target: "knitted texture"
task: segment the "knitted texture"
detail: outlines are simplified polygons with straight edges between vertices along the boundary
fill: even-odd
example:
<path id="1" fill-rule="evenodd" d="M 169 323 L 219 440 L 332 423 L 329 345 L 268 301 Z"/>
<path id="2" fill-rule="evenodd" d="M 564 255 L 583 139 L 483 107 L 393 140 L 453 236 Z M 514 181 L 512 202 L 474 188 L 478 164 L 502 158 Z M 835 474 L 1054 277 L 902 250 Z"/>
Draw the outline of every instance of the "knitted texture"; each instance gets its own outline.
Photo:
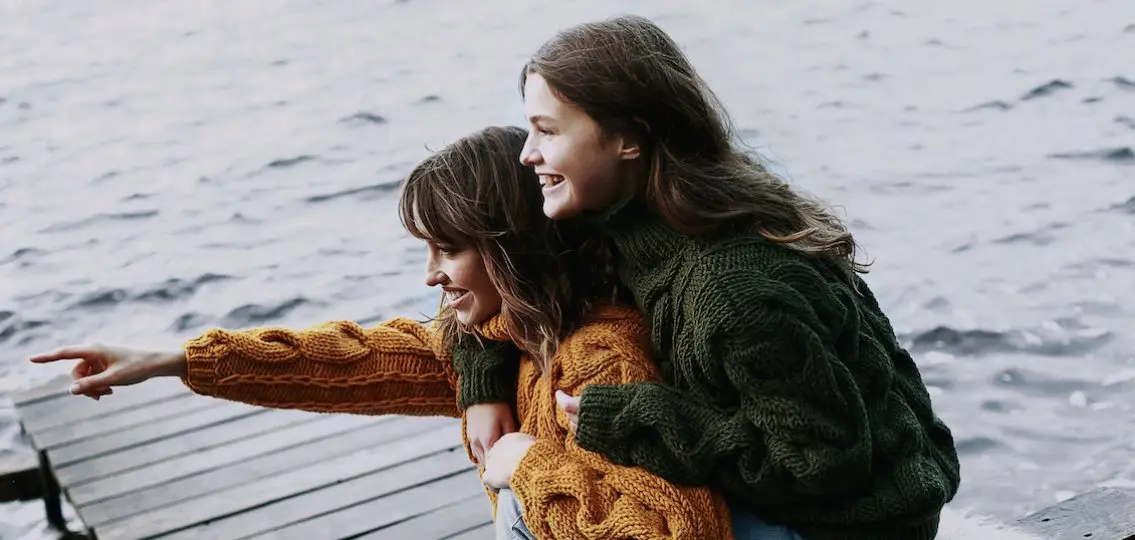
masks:
<path id="1" fill-rule="evenodd" d="M 539 539 L 598 538 L 682 539 L 731 538 L 729 511 L 723 499 L 704 488 L 675 486 L 639 467 L 616 465 L 574 444 L 567 419 L 553 399 L 557 389 L 576 396 L 587 384 L 617 384 L 658 379 L 657 368 L 649 358 L 649 337 L 641 313 L 627 307 L 599 307 L 589 321 L 561 343 L 548 374 L 541 376 L 526 355 L 514 366 L 515 398 L 520 429 L 538 439 L 514 472 L 510 485 L 523 505 L 526 522 Z M 407 319 L 396 319 L 365 329 L 351 322 L 337 321 L 304 330 L 265 328 L 237 331 L 213 329 L 185 344 L 189 370 L 184 383 L 197 393 L 269 407 L 366 414 L 403 414 L 461 416 L 465 451 L 472 456 L 457 400 L 458 373 L 450 353 L 441 350 L 431 330 Z M 489 350 L 498 355 L 508 338 L 499 316 L 476 328 Z M 496 493 L 486 489 L 489 496 L 496 512 Z"/>
<path id="2" fill-rule="evenodd" d="M 539 374 L 534 363 L 525 355 L 518 369 L 516 402 L 520 430 L 538 439 L 515 470 L 510 486 L 522 504 L 526 523 L 537 538 L 638 539 L 731 539 L 729 512 L 724 500 L 705 488 L 676 486 L 638 467 L 613 464 L 601 456 L 576 446 L 566 417 L 553 398 L 558 389 L 575 396 L 589 384 L 619 384 L 660 378 L 649 354 L 650 346 L 646 325 L 639 311 L 626 307 L 604 306 L 582 327 L 562 342 L 545 377 Z M 507 339 L 500 324 L 480 330 L 489 339 Z"/>
<path id="3" fill-rule="evenodd" d="M 462 380 L 458 393 L 458 404 L 462 411 L 472 405 L 486 403 L 511 402 L 515 396 L 515 384 L 520 352 L 511 341 L 481 341 L 468 334 L 460 339 L 452 352 L 453 364 Z"/>
<path id="4" fill-rule="evenodd" d="M 363 414 L 392 414 L 459 417 L 455 388 L 457 375 L 446 355 L 442 355 L 430 330 L 411 319 L 397 318 L 371 328 L 364 328 L 350 321 L 335 321 L 302 330 L 268 327 L 237 331 L 212 329 L 184 344 L 187 360 L 186 385 L 196 393 L 273 408 Z"/>
<path id="5" fill-rule="evenodd" d="M 618 247 L 620 276 L 651 323 L 651 337 L 664 381 L 590 385 L 582 391 L 577 444 L 618 464 L 639 466 L 673 483 L 710 486 L 772 523 L 787 524 L 810 540 L 933 539 L 941 509 L 957 493 L 961 471 L 951 432 L 933 413 L 930 397 L 912 358 L 899 344 L 892 328 L 866 284 L 858 278 L 854 290 L 840 268 L 740 231 L 691 237 L 679 234 L 634 202 L 603 220 Z"/>

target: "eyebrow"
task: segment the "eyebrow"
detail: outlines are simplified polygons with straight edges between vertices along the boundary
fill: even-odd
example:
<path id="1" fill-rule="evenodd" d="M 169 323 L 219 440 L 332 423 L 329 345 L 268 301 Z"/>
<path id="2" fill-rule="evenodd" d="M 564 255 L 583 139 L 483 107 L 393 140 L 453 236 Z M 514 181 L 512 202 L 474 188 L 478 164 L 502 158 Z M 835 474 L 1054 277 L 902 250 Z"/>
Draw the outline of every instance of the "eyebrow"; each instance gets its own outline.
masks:
<path id="1" fill-rule="evenodd" d="M 529 122 L 534 123 L 542 121 L 551 122 L 554 120 L 552 118 L 544 115 L 534 115 L 528 117 Z"/>

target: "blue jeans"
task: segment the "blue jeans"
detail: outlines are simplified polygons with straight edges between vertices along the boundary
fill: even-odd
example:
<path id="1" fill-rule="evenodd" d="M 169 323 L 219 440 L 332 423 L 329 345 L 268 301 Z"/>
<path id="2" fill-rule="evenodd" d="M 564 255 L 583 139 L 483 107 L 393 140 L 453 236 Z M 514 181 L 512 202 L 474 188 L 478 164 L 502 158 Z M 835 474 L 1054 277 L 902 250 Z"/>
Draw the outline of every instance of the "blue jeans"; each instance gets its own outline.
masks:
<path id="1" fill-rule="evenodd" d="M 785 526 L 768 524 L 752 513 L 741 508 L 737 504 L 730 503 L 734 540 L 803 540 L 798 534 Z M 537 540 L 524 521 L 522 508 L 519 500 L 510 489 L 501 489 L 497 496 L 497 515 L 495 526 L 496 540 Z"/>
<path id="2" fill-rule="evenodd" d="M 767 523 L 747 509 L 730 500 L 729 506 L 731 517 L 733 532 L 735 540 L 803 540 L 801 536 L 786 526 L 782 525 L 775 525 Z"/>
<path id="3" fill-rule="evenodd" d="M 524 521 L 522 506 L 519 500 L 511 489 L 501 489 L 497 494 L 497 505 L 495 526 L 496 540 L 537 540 Z"/>

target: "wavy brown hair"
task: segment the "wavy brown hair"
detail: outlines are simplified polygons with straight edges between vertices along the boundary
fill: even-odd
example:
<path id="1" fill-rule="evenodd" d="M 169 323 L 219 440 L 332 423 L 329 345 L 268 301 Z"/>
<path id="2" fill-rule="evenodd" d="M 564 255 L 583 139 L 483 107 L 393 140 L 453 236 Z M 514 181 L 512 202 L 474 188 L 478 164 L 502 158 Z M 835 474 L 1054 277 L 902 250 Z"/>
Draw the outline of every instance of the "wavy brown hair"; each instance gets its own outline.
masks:
<path id="1" fill-rule="evenodd" d="M 505 326 L 518 346 L 533 356 L 544 373 L 559 343 L 582 323 L 595 301 L 621 299 L 609 241 L 595 226 L 585 223 L 552 221 L 543 214 L 540 182 L 533 170 L 517 161 L 528 133 L 520 127 L 489 127 L 452 143 L 419 163 L 406 177 L 400 201 L 401 222 L 412 235 L 425 241 L 477 249 L 492 283 L 501 294 Z M 459 324 L 452 308 L 442 307 L 438 316 L 443 346 L 453 348 L 462 333 L 471 332 Z"/>
<path id="2" fill-rule="evenodd" d="M 770 241 L 836 262 L 849 273 L 866 272 L 868 264 L 856 262 L 857 244 L 844 224 L 819 201 L 796 192 L 785 181 L 768 171 L 758 158 L 743 148 L 721 103 L 676 44 L 662 29 L 644 17 L 623 16 L 582 24 L 561 31 L 542 46 L 523 68 L 520 81 L 521 96 L 528 74 L 540 74 L 562 101 L 579 106 L 606 131 L 630 134 L 642 141 L 649 169 L 645 195 L 650 206 L 675 230 L 691 236 L 725 228 L 740 227 L 755 231 Z"/>

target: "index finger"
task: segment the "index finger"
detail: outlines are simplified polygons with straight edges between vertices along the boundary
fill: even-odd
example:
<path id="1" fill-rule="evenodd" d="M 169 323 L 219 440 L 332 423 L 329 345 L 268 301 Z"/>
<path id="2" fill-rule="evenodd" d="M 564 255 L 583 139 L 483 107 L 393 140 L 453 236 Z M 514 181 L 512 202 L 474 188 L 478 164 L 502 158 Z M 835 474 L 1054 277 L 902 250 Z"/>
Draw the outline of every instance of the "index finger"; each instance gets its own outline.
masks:
<path id="1" fill-rule="evenodd" d="M 94 348 L 87 346 L 71 346 L 58 349 L 52 352 L 32 356 L 28 360 L 33 363 L 45 363 L 69 359 L 91 359 L 98 354 Z"/>

